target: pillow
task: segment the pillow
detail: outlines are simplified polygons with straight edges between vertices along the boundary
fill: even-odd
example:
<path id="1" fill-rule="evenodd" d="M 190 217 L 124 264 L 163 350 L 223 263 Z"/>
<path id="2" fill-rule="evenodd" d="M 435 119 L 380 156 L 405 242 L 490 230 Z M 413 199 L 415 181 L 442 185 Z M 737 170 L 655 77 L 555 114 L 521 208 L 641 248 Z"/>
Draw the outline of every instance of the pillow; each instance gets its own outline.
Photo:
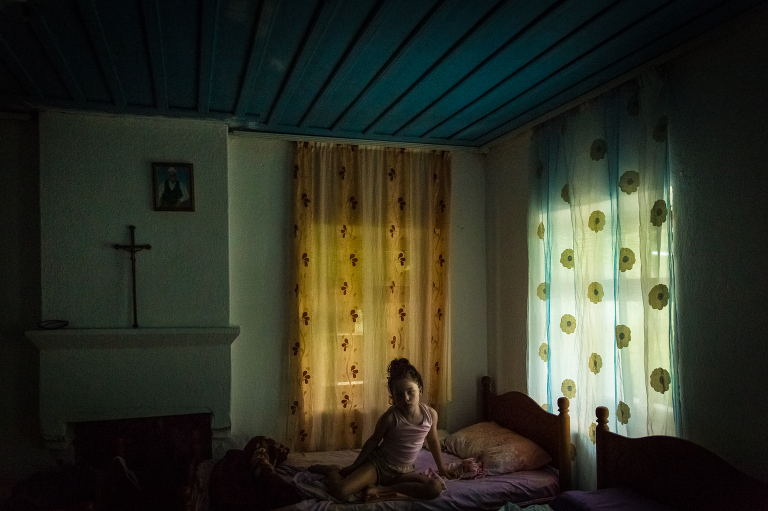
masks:
<path id="1" fill-rule="evenodd" d="M 534 470 L 552 461 L 551 456 L 534 442 L 493 422 L 481 422 L 463 429 L 447 437 L 445 441 L 445 447 L 448 452 L 463 459 L 474 458 L 481 462 L 486 475 L 497 475 L 512 472 L 528 470 Z"/>

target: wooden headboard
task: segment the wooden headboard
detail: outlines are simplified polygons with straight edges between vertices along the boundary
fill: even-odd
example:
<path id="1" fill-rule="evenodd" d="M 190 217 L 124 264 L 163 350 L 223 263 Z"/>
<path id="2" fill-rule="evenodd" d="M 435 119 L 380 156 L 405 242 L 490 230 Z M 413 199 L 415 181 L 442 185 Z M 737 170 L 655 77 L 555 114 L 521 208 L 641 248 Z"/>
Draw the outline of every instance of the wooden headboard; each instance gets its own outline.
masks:
<path id="1" fill-rule="evenodd" d="M 491 378 L 485 375 L 482 379 L 483 410 L 484 420 L 492 421 L 533 441 L 547 451 L 553 459 L 551 464 L 559 470 L 560 492 L 571 490 L 571 455 L 569 401 L 565 396 L 558 399 L 559 414 L 555 415 L 546 411 L 530 397 L 520 392 L 508 392 L 498 396 L 491 391 Z"/>
<path id="2" fill-rule="evenodd" d="M 652 436 L 637 438 L 629 438 L 610 432 L 607 424 L 609 412 L 607 407 L 596 408 L 597 424 L 596 438 L 597 488 L 627 487 L 656 501 L 682 511 L 741 509 L 768 509 L 768 484 L 743 473 L 704 447 L 680 438 L 665 436 Z"/>

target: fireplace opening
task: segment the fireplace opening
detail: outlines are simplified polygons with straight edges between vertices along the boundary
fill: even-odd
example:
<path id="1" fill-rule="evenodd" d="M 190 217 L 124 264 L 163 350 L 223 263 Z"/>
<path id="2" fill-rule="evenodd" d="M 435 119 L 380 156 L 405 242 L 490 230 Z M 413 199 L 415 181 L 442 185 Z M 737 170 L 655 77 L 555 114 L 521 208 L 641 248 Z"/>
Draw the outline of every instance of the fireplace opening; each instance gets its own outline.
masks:
<path id="1" fill-rule="evenodd" d="M 196 467 L 199 463 L 212 457 L 212 442 L 211 413 L 82 422 L 74 424 L 74 437 L 73 442 L 75 463 L 86 464 L 105 476 L 99 487 L 97 498 L 101 503 L 100 507 L 109 508 L 104 502 L 112 502 L 124 509 L 160 510 L 185 509 L 185 500 L 190 497 Z"/>

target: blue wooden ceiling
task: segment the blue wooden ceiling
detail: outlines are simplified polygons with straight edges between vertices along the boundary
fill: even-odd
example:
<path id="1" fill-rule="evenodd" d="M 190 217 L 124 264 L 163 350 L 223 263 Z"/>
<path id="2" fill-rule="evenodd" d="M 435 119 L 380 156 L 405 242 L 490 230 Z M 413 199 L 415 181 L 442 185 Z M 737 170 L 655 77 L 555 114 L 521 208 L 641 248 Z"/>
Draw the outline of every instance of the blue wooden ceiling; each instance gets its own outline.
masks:
<path id="1" fill-rule="evenodd" d="M 233 128 L 285 134 L 478 147 L 532 121 L 637 68 L 758 5 L 761 0 L 137 0 L 0 0 L 0 111 L 25 111 L 53 108 L 224 120 Z"/>

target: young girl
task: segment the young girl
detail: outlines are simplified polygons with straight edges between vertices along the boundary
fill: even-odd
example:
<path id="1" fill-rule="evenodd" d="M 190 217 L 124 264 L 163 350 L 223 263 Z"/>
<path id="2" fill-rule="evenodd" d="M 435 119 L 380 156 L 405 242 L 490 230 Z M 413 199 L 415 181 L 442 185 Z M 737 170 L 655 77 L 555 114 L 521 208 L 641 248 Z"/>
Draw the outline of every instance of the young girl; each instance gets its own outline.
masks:
<path id="1" fill-rule="evenodd" d="M 357 458 L 353 464 L 343 468 L 333 465 L 314 465 L 308 470 L 326 475 L 329 492 L 334 498 L 343 501 L 361 490 L 365 501 L 394 492 L 418 498 L 429 499 L 437 497 L 444 487 L 441 480 L 414 473 L 414 462 L 426 439 L 440 475 L 449 478 L 453 477 L 443 465 L 437 433 L 437 414 L 434 409 L 420 402 L 423 386 L 420 374 L 405 358 L 392 360 L 388 368 L 388 389 L 393 405 L 378 419 L 375 430 L 363 446 Z"/>

